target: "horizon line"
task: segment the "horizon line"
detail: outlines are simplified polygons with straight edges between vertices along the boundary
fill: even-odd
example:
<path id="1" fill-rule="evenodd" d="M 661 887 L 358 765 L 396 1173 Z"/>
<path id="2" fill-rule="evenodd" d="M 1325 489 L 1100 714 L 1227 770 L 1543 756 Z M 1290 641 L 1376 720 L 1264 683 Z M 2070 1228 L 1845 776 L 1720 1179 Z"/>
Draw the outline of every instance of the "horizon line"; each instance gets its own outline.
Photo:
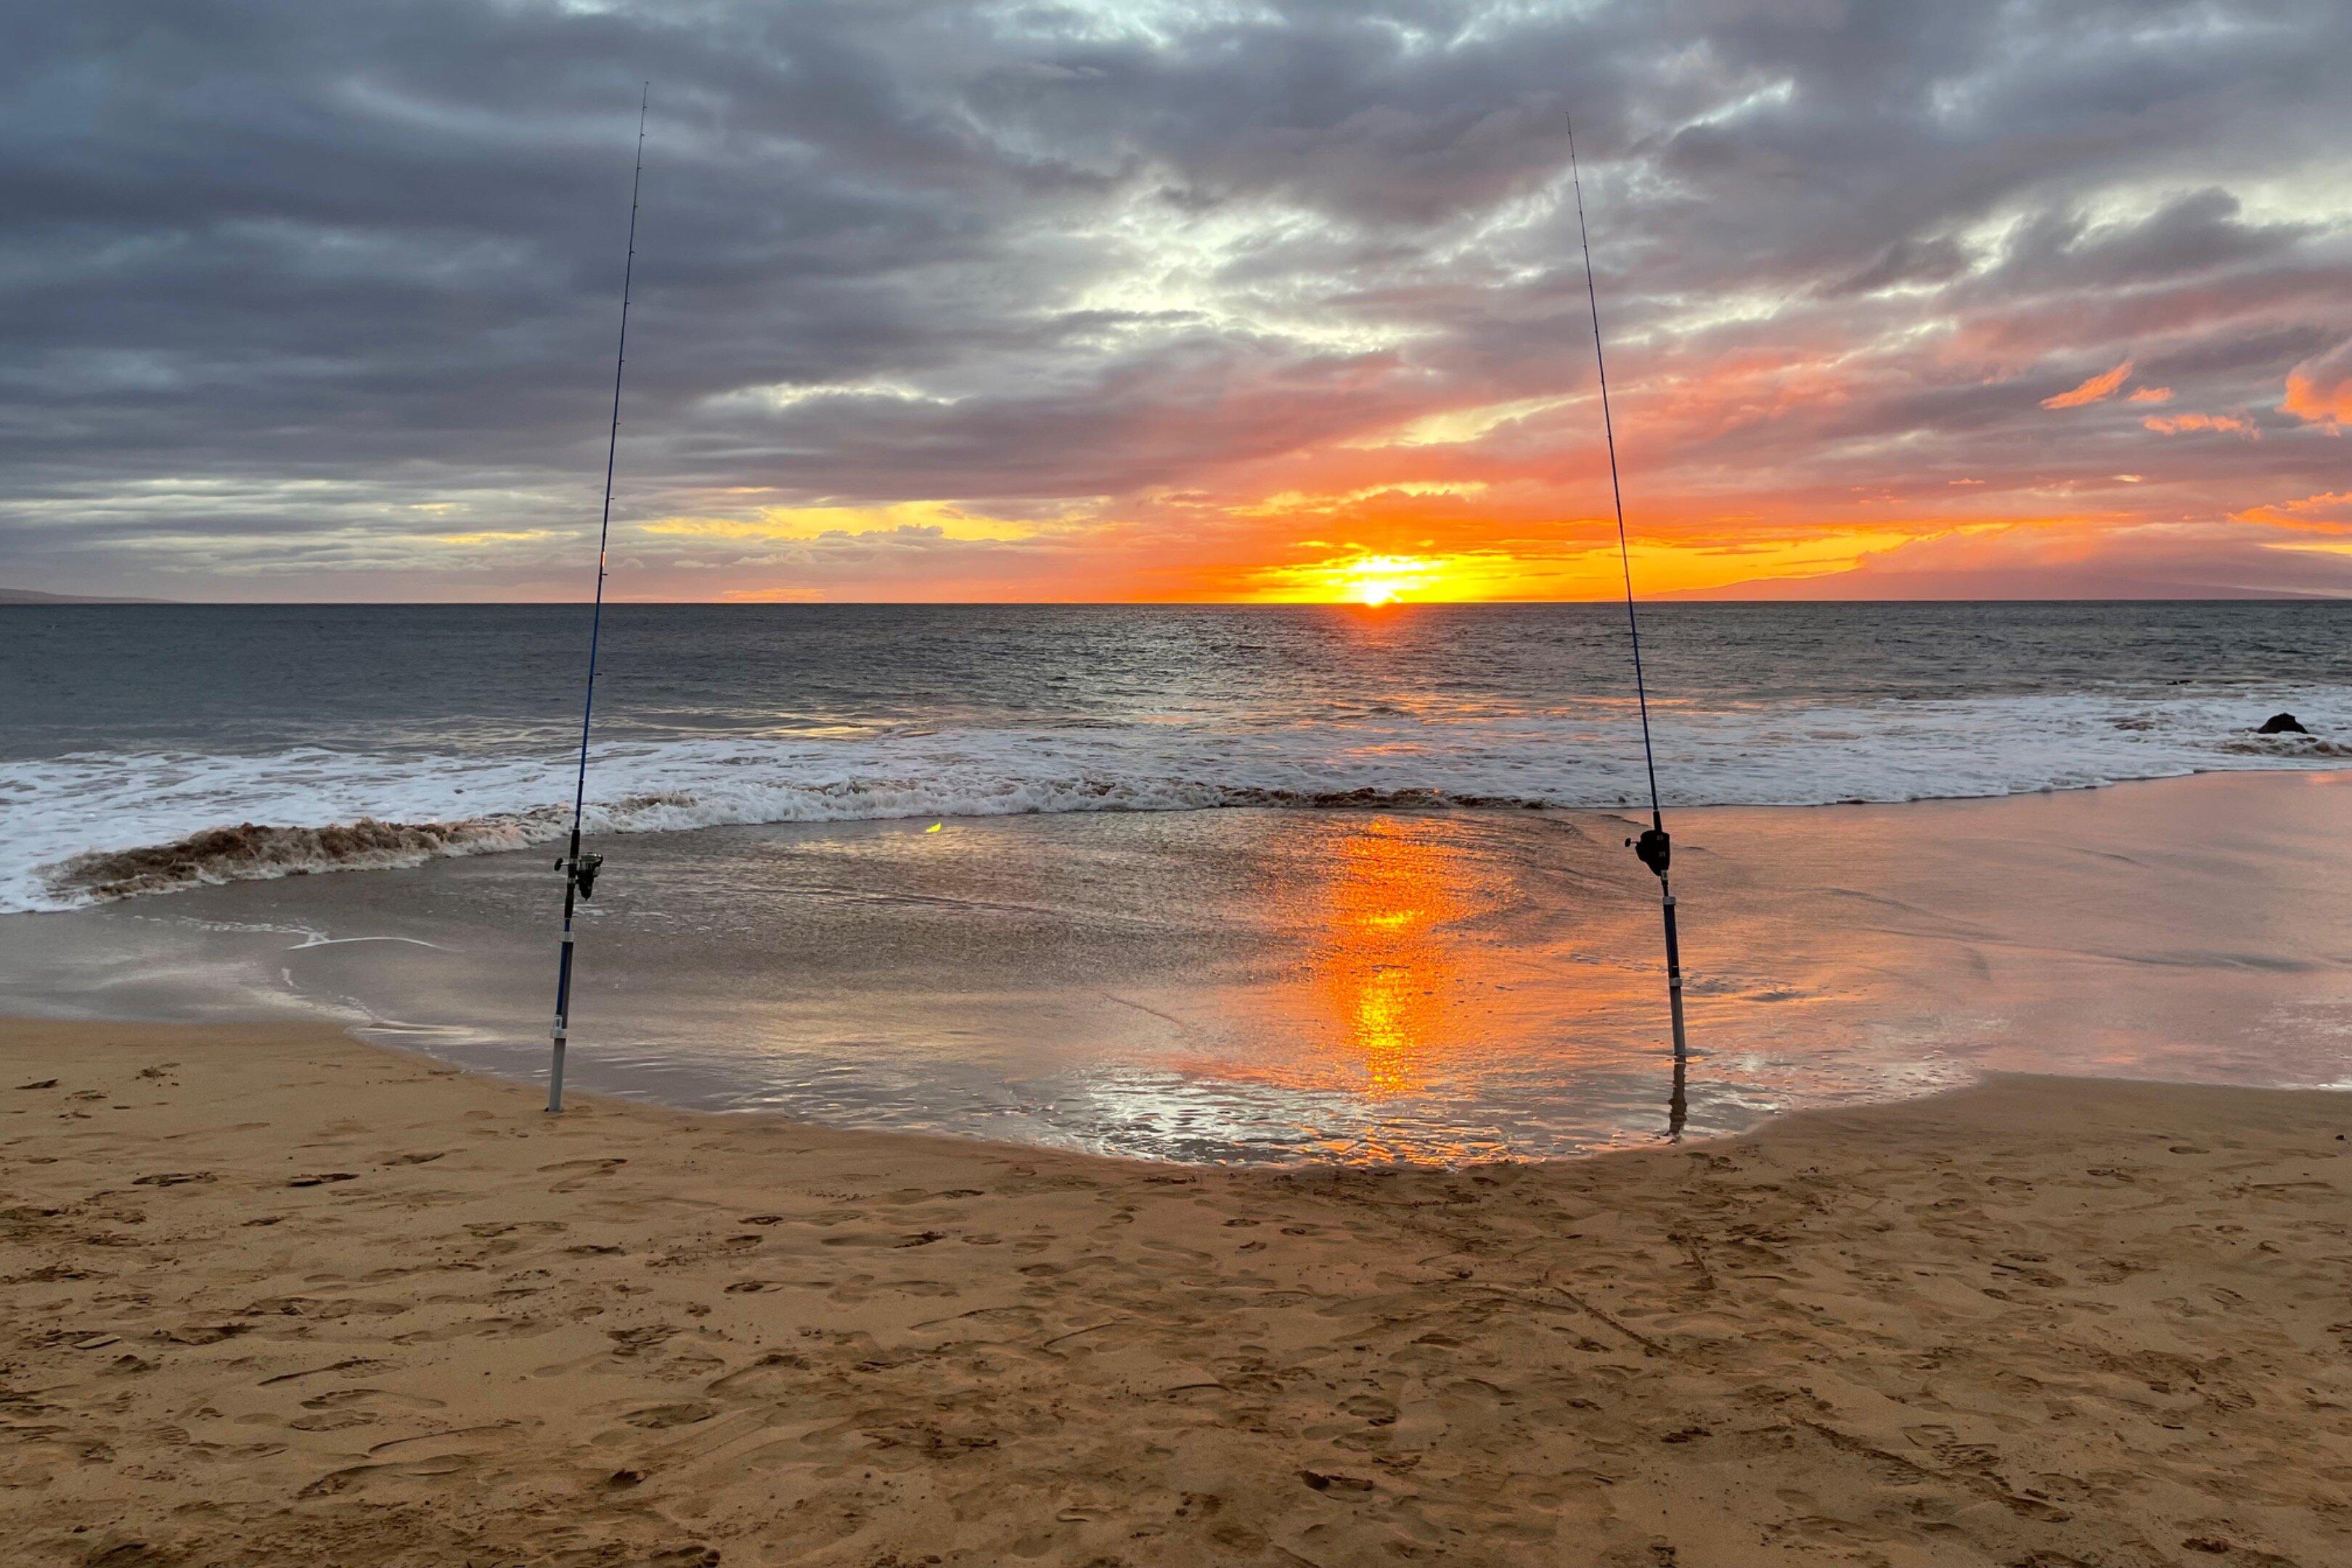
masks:
<path id="1" fill-rule="evenodd" d="M 1286 610 L 1341 609 L 1373 614 L 1420 608 L 1535 607 L 1548 605 L 1613 607 L 1622 602 L 1617 597 L 1587 598 L 1396 599 L 1373 605 L 1358 600 L 910 599 L 607 599 L 608 606 L 757 609 L 893 608 L 1026 608 Z M 1700 595 L 1681 590 L 1637 599 L 1644 607 L 1843 605 L 2285 604 L 2352 604 L 2352 594 L 2245 593 L 2092 595 L 1978 595 L 1812 597 Z M 471 608 L 588 607 L 587 598 L 488 599 L 185 599 L 61 594 L 41 593 L 38 598 L 15 599 L 0 595 L 0 609 L 254 607 L 312 608 L 401 607 Z"/>

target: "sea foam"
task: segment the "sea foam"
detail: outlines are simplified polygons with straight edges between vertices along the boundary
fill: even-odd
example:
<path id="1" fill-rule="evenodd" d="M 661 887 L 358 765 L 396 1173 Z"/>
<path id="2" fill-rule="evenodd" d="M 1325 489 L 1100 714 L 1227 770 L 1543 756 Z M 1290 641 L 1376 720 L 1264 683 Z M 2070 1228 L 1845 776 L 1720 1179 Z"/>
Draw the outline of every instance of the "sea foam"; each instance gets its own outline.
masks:
<path id="1" fill-rule="evenodd" d="M 1079 812 L 1269 808 L 1616 807 L 1646 798 L 1638 727 L 1622 704 L 1430 718 L 1393 713 L 1328 723 L 1190 722 L 907 729 L 818 737 L 741 736 L 601 742 L 592 753 L 587 828 L 601 836 L 728 825 Z M 561 755 L 374 752 L 307 747 L 247 754 L 89 752 L 13 763 L 1 788 L 0 911 L 51 910 L 144 893 L 317 871 L 412 866 L 437 857 L 512 850 L 553 840 L 569 827 L 570 762 Z M 1799 805 L 2008 795 L 2224 769 L 2352 766 L 2352 690 L 2321 688 L 2277 693 L 2316 733 L 2260 737 L 2243 693 L 2189 692 L 2159 700 L 2045 696 L 1851 704 L 1656 709 L 1661 783 L 1670 805 Z"/>

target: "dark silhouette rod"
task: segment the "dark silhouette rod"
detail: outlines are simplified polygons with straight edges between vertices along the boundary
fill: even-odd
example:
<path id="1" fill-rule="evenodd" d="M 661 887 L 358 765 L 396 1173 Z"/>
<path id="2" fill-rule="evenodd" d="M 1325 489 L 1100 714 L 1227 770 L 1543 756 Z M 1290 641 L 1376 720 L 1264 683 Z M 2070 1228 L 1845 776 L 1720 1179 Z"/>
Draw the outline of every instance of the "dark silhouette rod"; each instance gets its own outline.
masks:
<path id="1" fill-rule="evenodd" d="M 1672 845 L 1663 821 L 1649 717 L 1638 620 L 1597 299 L 1571 119 L 1567 134 L 1585 275 L 1617 530 L 1652 813 L 1652 826 L 1631 843 L 1638 858 L 1656 875 L 1660 884 L 1674 1050 L 1678 1099 L 1686 1047 L 1675 901 L 1668 878 Z"/>
<path id="2" fill-rule="evenodd" d="M 600 640 L 625 352 L 649 88 L 648 83 L 641 93 L 640 124 L 637 135 L 604 494 L 588 665 L 575 786 L 575 798 L 567 854 L 555 864 L 565 879 L 556 1005 L 551 1034 L 551 1059 L 548 1111 L 562 1110 L 571 988 L 574 971 L 574 921 L 576 902 L 591 898 L 603 857 L 582 853 L 582 826 Z"/>

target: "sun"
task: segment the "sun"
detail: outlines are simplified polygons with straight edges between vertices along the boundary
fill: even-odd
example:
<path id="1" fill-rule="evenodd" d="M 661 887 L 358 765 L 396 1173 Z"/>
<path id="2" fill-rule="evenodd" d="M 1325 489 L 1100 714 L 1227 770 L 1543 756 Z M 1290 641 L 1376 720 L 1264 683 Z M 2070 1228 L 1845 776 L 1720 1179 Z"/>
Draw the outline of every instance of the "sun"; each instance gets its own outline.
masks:
<path id="1" fill-rule="evenodd" d="M 1433 563 L 1414 557 L 1378 555 L 1360 557 L 1346 563 L 1337 574 L 1337 584 L 1345 601 L 1369 607 L 1390 605 L 1427 586 L 1434 574 Z"/>
<path id="2" fill-rule="evenodd" d="M 1512 558 L 1498 552 L 1436 554 L 1372 553 L 1352 546 L 1349 554 L 1294 564 L 1263 568 L 1252 574 L 1255 590 L 1245 602 L 1349 605 L 1362 609 L 1384 608 L 1412 603 L 1450 603 L 1497 596 L 1497 591 L 1516 584 L 1521 577 Z"/>

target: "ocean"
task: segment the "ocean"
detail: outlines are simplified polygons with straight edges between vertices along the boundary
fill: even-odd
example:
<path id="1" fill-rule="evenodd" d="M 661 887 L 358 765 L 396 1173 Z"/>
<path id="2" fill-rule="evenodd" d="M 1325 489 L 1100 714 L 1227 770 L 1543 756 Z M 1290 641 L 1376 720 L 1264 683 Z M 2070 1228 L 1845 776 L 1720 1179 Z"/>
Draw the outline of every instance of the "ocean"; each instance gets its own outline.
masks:
<path id="1" fill-rule="evenodd" d="M 1622 608 L 1580 605 L 1355 608 L 614 605 L 608 611 L 587 799 L 598 836 L 748 824 L 1255 807 L 1618 806 L 1645 795 Z M 296 872 L 400 866 L 549 841 L 567 816 L 588 626 L 573 606 L 23 606 L 0 609 L 0 910 L 58 910 L 111 897 Z M 1669 806 L 1884 802 L 2000 795 L 2218 770 L 2345 766 L 2352 752 L 2352 605 L 2329 603 L 1654 605 L 1643 612 L 1661 789 Z M 2253 734 L 2275 710 L 2296 712 L 2313 736 Z"/>
<path id="2" fill-rule="evenodd" d="M 1990 1068 L 2277 1085 L 2352 1084 L 2352 607 L 2334 604 L 1661 605 L 1643 616 L 1661 784 L 1675 837 L 1694 1048 L 1680 1095 L 1667 1047 L 1656 885 L 1625 849 L 1647 799 L 1622 607 L 613 607 L 587 791 L 592 846 L 610 858 L 582 919 L 570 1080 L 583 1089 L 677 1104 L 1200 1163 L 1528 1159 L 1740 1130 L 1780 1111 L 1927 1092 Z M 68 1016 L 331 1019 L 377 1041 L 522 1078 L 544 1072 L 560 885 L 549 848 L 567 824 L 587 617 L 576 607 L 121 607 L 0 609 L 0 1010 Z M 2255 733 L 2284 710 L 2311 734 Z"/>

